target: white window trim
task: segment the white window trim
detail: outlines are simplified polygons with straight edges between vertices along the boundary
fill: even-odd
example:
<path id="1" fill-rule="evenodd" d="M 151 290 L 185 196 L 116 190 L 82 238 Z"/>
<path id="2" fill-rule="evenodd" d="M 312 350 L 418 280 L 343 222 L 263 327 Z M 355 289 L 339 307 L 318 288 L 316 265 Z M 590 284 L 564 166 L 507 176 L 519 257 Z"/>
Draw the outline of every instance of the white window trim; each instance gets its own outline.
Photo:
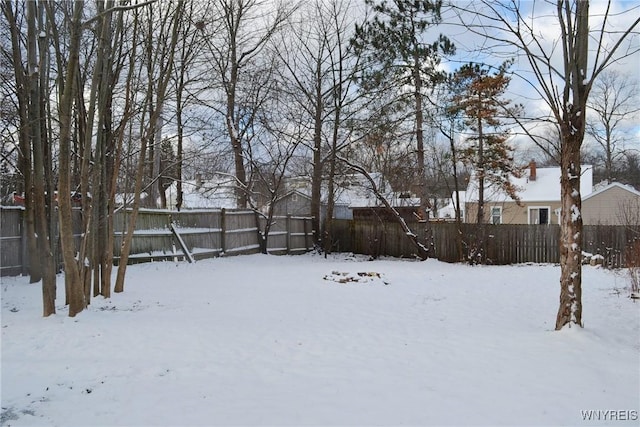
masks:
<path id="1" fill-rule="evenodd" d="M 494 209 L 498 209 L 500 213 L 499 214 L 499 223 L 497 224 L 503 224 L 503 210 L 502 206 L 491 206 L 490 209 L 490 222 L 491 224 L 495 224 L 493 220 L 494 215 L 493 212 Z"/>
<path id="2" fill-rule="evenodd" d="M 548 223 L 544 225 L 548 225 L 552 223 L 552 219 L 551 216 L 553 212 L 551 211 L 551 207 L 549 206 L 528 206 L 527 216 L 529 225 L 539 225 L 537 224 L 532 224 L 531 221 L 531 210 L 547 209 L 548 213 Z"/>

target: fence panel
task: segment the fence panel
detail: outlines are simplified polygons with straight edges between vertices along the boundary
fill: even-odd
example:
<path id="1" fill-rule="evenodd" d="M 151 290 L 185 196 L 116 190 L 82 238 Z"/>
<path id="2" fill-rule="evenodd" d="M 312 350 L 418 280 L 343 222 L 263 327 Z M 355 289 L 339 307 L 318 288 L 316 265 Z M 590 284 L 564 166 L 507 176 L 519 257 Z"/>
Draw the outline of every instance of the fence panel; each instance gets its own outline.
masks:
<path id="1" fill-rule="evenodd" d="M 589 225 L 584 227 L 583 232 L 583 245 L 584 251 L 595 255 L 599 255 L 603 257 L 603 264 L 608 267 L 615 268 L 625 265 L 625 253 L 628 247 L 635 241 L 640 238 L 640 226 L 631 227 L 625 226 L 615 226 Z"/>
<path id="2" fill-rule="evenodd" d="M 17 207 L 2 207 L 0 210 L 0 276 L 24 274 L 27 266 L 26 236 L 24 233 L 23 215 L 24 209 Z"/>
<path id="3" fill-rule="evenodd" d="M 273 254 L 287 254 L 289 249 L 288 216 L 274 216 L 272 220 L 267 238 L 267 252 Z M 262 230 L 266 230 L 266 219 L 262 218 L 261 221 L 261 226 Z"/>
<path id="4" fill-rule="evenodd" d="M 310 218 L 291 216 L 288 219 L 288 225 L 287 227 L 289 235 L 289 241 L 288 252 L 291 254 L 301 254 L 313 249 L 313 232 Z"/>
<path id="5" fill-rule="evenodd" d="M 169 259 L 179 255 L 173 241 L 173 237 L 169 228 L 169 224 L 171 212 L 166 210 L 162 210 L 140 209 L 136 218 L 136 224 L 131 244 L 129 255 L 129 263 L 148 262 L 146 261 Z M 122 242 L 125 236 L 131 216 L 132 211 L 128 209 L 116 212 L 114 216 L 114 261 L 117 265 L 120 259 Z"/>
<path id="6" fill-rule="evenodd" d="M 464 260 L 464 255 L 459 253 L 462 248 L 457 245 L 463 245 L 462 241 L 458 242 L 458 236 L 459 232 L 456 223 L 440 223 L 430 229 L 433 237 L 434 250 L 440 260 L 447 262 L 458 262 Z"/>
<path id="7" fill-rule="evenodd" d="M 202 259 L 226 254 L 230 255 L 254 253 L 260 252 L 257 216 L 255 212 L 218 209 L 204 210 L 184 210 L 179 212 L 166 210 L 140 209 L 136 221 L 136 226 L 132 240 L 129 258 L 130 264 L 155 260 L 182 259 L 185 255 L 176 241 L 169 226 L 173 221 L 176 230 L 195 259 Z M 22 223 L 24 208 L 0 207 L 0 275 L 28 274 L 26 239 Z M 281 217 L 276 221 L 269 239 L 270 253 L 301 253 L 313 249 L 314 240 L 311 217 Z M 114 264 L 119 263 L 121 246 L 132 210 L 119 210 L 114 213 Z M 79 247 L 82 230 L 82 212 L 78 209 L 73 209 L 74 235 L 77 247 Z M 56 233 L 52 239 L 59 241 Z M 57 234 L 57 223 L 55 229 Z"/>
<path id="8" fill-rule="evenodd" d="M 224 244 L 223 248 L 225 254 L 239 254 L 260 253 L 260 246 L 258 234 L 258 229 L 256 221 L 256 214 L 252 211 L 240 211 L 224 210 L 224 219 L 223 240 Z"/>
<path id="9" fill-rule="evenodd" d="M 489 263 L 498 265 L 522 263 L 558 263 L 560 259 L 560 227 L 556 225 L 493 225 L 485 224 L 487 258 Z M 415 247 L 397 224 L 377 221 L 341 220 L 332 222 L 334 242 L 339 242 L 342 250 L 374 256 L 384 255 L 393 256 L 412 256 L 415 252 Z M 628 246 L 640 237 L 640 226 L 590 226 L 584 226 L 583 247 L 585 252 L 602 255 L 606 266 L 613 268 L 624 266 L 625 251 Z M 459 229 L 455 223 L 430 223 L 429 227 L 433 240 L 436 259 L 447 262 L 455 262 L 460 261 L 457 237 Z M 462 260 L 467 260 L 471 249 L 475 244 L 479 229 L 476 224 L 461 224 L 460 230 L 462 234 Z M 424 243 L 425 230 L 424 224 L 411 222 L 409 226 L 420 238 Z"/>
<path id="10" fill-rule="evenodd" d="M 354 222 L 351 220 L 339 219 L 341 220 L 333 220 L 331 224 L 333 237 L 332 246 L 332 251 L 349 253 L 350 252 L 355 252 L 353 231 L 354 233 Z"/>
<path id="11" fill-rule="evenodd" d="M 222 210 L 183 210 L 179 212 L 172 212 L 172 219 L 176 226 L 176 228 L 188 248 L 196 260 L 218 256 L 223 252 L 222 239 Z"/>
<path id="12" fill-rule="evenodd" d="M 312 218 L 287 215 L 288 216 L 275 216 L 271 218 L 271 223 L 267 239 L 267 253 L 280 255 L 285 254 L 299 254 L 307 252 L 313 249 L 314 241 L 314 232 L 312 228 Z M 266 218 L 260 218 L 260 226 L 262 230 L 266 230 Z"/>

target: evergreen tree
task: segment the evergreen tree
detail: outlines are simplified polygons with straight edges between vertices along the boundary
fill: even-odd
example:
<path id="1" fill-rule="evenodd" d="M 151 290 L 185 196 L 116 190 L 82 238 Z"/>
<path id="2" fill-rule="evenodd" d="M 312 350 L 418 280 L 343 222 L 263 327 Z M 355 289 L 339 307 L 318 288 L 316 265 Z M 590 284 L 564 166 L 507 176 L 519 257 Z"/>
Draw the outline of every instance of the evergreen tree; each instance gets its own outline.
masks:
<path id="1" fill-rule="evenodd" d="M 474 169 L 478 183 L 478 201 L 477 224 L 486 222 L 484 211 L 484 190 L 486 185 L 502 190 L 519 204 L 518 189 L 508 180 L 509 176 L 520 176 L 520 171 L 513 160 L 513 150 L 508 142 L 509 132 L 505 128 L 505 118 L 520 115 L 521 106 L 512 104 L 504 95 L 510 82 L 507 72 L 510 62 L 505 62 L 493 75 L 489 68 L 474 64 L 463 65 L 452 77 L 452 92 L 450 112 L 460 114 L 463 118 L 461 124 L 469 134 L 466 141 L 469 145 L 460 152 L 461 160 Z"/>
<path id="2" fill-rule="evenodd" d="M 398 95 L 393 101 L 405 106 L 415 122 L 413 127 L 416 144 L 416 173 L 421 190 L 421 214 L 426 219 L 428 203 L 426 189 L 424 166 L 424 127 L 423 107 L 426 91 L 445 79 L 445 74 L 437 68 L 443 55 L 453 54 L 455 50 L 453 43 L 444 35 L 440 35 L 435 41 L 429 42 L 424 40 L 427 30 L 441 22 L 441 13 L 442 1 L 417 0 L 413 1 L 402 0 L 384 1 L 366 0 L 366 4 L 371 7 L 374 13 L 373 18 L 356 27 L 356 35 L 352 41 L 357 50 L 361 53 L 365 64 L 360 80 L 362 88 L 374 96 L 378 93 L 389 89 Z"/>
<path id="3" fill-rule="evenodd" d="M 484 263 L 486 259 L 486 236 L 484 223 L 486 223 L 484 192 L 486 187 L 491 187 L 502 191 L 519 204 L 518 188 L 509 180 L 510 176 L 520 176 L 520 170 L 516 167 L 512 153 L 512 147 L 508 144 L 509 134 L 505 127 L 505 118 L 518 116 L 522 107 L 518 105 L 512 105 L 510 100 L 503 98 L 511 78 L 506 74 L 511 62 L 507 61 L 501 65 L 493 75 L 490 69 L 476 64 L 467 64 L 454 73 L 451 80 L 452 94 L 449 110 L 451 116 L 460 116 L 462 128 L 469 134 L 466 140 L 467 145 L 460 153 L 460 159 L 474 169 L 478 186 L 477 217 L 478 227 L 475 240 L 469 252 L 469 262 L 474 263 Z"/>

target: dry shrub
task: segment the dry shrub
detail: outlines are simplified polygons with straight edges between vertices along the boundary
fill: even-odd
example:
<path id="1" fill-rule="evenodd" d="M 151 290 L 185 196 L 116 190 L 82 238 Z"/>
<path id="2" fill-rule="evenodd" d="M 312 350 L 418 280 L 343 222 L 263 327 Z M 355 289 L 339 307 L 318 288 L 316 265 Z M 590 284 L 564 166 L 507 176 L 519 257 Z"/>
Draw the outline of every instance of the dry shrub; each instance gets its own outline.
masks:
<path id="1" fill-rule="evenodd" d="M 640 239 L 636 239 L 628 245 L 625 254 L 625 261 L 628 271 L 629 280 L 631 287 L 631 298 L 640 298 Z"/>

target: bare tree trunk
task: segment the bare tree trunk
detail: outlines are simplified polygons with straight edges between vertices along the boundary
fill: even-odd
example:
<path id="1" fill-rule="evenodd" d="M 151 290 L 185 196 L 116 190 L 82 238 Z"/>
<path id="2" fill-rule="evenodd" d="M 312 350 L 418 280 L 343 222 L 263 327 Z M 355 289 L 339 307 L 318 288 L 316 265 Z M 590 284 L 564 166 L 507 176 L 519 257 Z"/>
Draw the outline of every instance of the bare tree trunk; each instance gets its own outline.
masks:
<path id="1" fill-rule="evenodd" d="M 336 147 L 337 140 L 334 138 L 329 159 L 329 173 L 327 187 L 327 208 L 325 222 L 324 240 L 323 244 L 325 256 L 333 251 L 333 229 L 332 225 L 335 206 L 335 185 L 336 165 L 337 157 L 336 159 L 337 145 Z"/>
<path id="2" fill-rule="evenodd" d="M 420 74 L 420 64 L 417 50 L 414 55 L 415 56 L 414 73 L 415 91 L 414 95 L 415 103 L 416 129 L 416 157 L 418 182 L 420 189 L 420 218 L 428 222 L 429 218 L 429 208 L 428 195 L 426 191 L 425 159 L 424 154 L 424 125 L 422 87 L 422 78 Z"/>
<path id="3" fill-rule="evenodd" d="M 416 129 L 416 141 L 417 147 L 416 154 L 418 182 L 420 190 L 420 208 L 419 212 L 420 216 L 424 221 L 425 226 L 426 246 L 431 252 L 434 249 L 432 232 L 429 221 L 430 213 L 430 204 L 428 199 L 425 166 L 424 129 L 423 94 L 422 95 L 423 85 L 423 78 L 421 74 L 421 63 L 418 49 L 414 49 L 414 66 L 413 64 L 415 91 L 414 95 L 415 103 Z"/>
<path id="4" fill-rule="evenodd" d="M 118 269 L 114 288 L 114 292 L 119 293 L 124 291 L 124 280 L 131 247 L 132 238 L 135 231 L 135 225 L 140 205 L 140 196 L 142 189 L 142 184 L 144 177 L 144 170 L 147 146 L 147 138 L 142 138 L 136 174 L 136 178 L 134 190 L 134 198 L 131 213 L 128 219 L 128 223 L 126 233 L 122 241 Z"/>
<path id="5" fill-rule="evenodd" d="M 183 202 L 183 189 L 182 185 L 183 165 L 183 141 L 184 137 L 183 120 L 183 111 L 182 92 L 185 88 L 184 76 L 185 72 L 184 67 L 184 47 L 182 57 L 180 74 L 178 78 L 178 85 L 176 95 L 176 114 L 177 136 L 177 153 L 176 157 L 177 165 L 176 202 L 176 209 L 180 212 Z"/>
<path id="6" fill-rule="evenodd" d="M 454 133 L 454 126 L 452 121 L 449 137 L 452 167 L 453 172 L 455 201 L 454 203 L 455 215 L 455 219 L 457 231 L 456 236 L 456 245 L 458 253 L 458 261 L 463 261 L 463 238 L 462 225 L 461 210 L 459 189 L 458 172 L 457 170 L 458 166 L 457 150 L 455 146 Z"/>
<path id="7" fill-rule="evenodd" d="M 102 262 L 102 285 L 99 292 L 106 298 L 111 298 L 111 275 L 113 268 L 113 262 L 115 235 L 114 227 L 115 195 L 117 183 L 122 157 L 122 148 L 126 128 L 131 118 L 131 88 L 135 68 L 130 62 L 130 67 L 127 76 L 125 94 L 125 104 L 123 109 L 121 121 L 113 135 L 117 140 L 114 144 L 111 154 L 112 162 L 111 170 L 109 170 L 106 179 L 106 196 L 107 216 L 105 224 L 106 239 Z M 124 26 L 122 12 L 118 17 L 116 28 L 119 35 L 123 34 Z M 135 30 L 133 44 L 135 44 Z"/>
<path id="8" fill-rule="evenodd" d="M 110 10 L 114 5 L 113 0 L 99 4 L 98 11 L 100 15 L 97 27 L 99 36 L 96 63 L 92 87 L 92 99 L 95 103 L 95 110 L 91 110 L 91 114 L 97 114 L 97 119 L 94 160 L 92 171 L 92 194 L 91 247 L 91 265 L 93 280 L 93 295 L 110 295 L 110 278 L 106 276 L 109 271 L 108 265 L 112 263 L 111 250 L 108 246 L 109 240 L 109 232 L 108 219 L 110 215 L 108 201 L 110 180 L 107 175 L 114 172 L 112 168 L 113 164 L 113 153 L 112 102 L 114 79 L 113 71 L 112 24 L 112 14 Z M 87 303 L 91 294 L 89 285 L 86 289 Z M 93 115 L 89 122 L 93 124 Z M 90 132 L 92 136 L 93 130 L 93 125 Z M 97 88 L 97 92 L 93 92 Z"/>
<path id="9" fill-rule="evenodd" d="M 484 263 L 486 258 L 486 242 L 485 208 L 484 198 L 485 176 L 484 147 L 484 138 L 482 122 L 482 117 L 478 116 L 477 120 L 478 132 L 478 149 L 477 153 L 478 157 L 477 161 L 478 187 L 478 201 L 477 224 L 476 248 L 469 261 L 473 264 L 480 263 Z M 481 103 L 481 98 L 479 95 L 480 101 Z"/>
<path id="10" fill-rule="evenodd" d="M 227 129 L 230 136 L 232 149 L 234 157 L 235 176 L 237 181 L 236 192 L 237 208 L 246 210 L 248 201 L 246 172 L 244 162 L 244 153 L 239 129 L 238 120 L 235 110 L 236 104 L 236 91 L 238 80 L 238 72 L 236 48 L 235 44 L 232 45 L 232 63 L 230 77 L 227 90 L 227 118 L 226 116 Z"/>
<path id="11" fill-rule="evenodd" d="M 174 10 L 166 13 L 173 13 L 170 26 L 171 36 L 169 46 L 162 46 L 163 55 L 157 62 L 161 68 L 159 74 L 160 78 L 156 83 L 156 96 L 154 101 L 152 86 L 148 88 L 146 103 L 150 106 L 149 110 L 154 112 L 150 115 L 148 122 L 142 135 L 140 153 L 136 174 L 136 178 L 134 194 L 134 201 L 128 225 L 127 232 L 122 241 L 120 259 L 114 289 L 114 293 L 124 292 L 124 281 L 136 220 L 138 214 L 140 203 L 147 147 L 148 143 L 154 136 L 156 124 L 161 114 L 161 105 L 164 103 L 168 84 L 171 78 L 175 52 L 184 5 L 184 1 L 179 1 Z M 151 44 L 151 39 L 146 42 Z"/>
<path id="12" fill-rule="evenodd" d="M 582 238 L 583 223 L 581 213 L 580 176 L 581 172 L 580 163 L 580 141 L 569 132 L 562 145 L 561 162 L 562 173 L 561 178 L 561 198 L 562 204 L 561 217 L 560 255 L 561 275 L 560 280 L 561 286 L 560 303 L 556 321 L 556 330 L 561 329 L 564 325 L 576 324 L 582 326 L 582 302 L 581 298 L 582 258 Z"/>
<path id="13" fill-rule="evenodd" d="M 55 313 L 56 282 L 49 230 L 49 223 L 46 212 L 45 192 L 44 151 L 42 133 L 43 117 L 41 117 L 41 103 L 40 72 L 37 43 L 39 30 L 35 27 L 37 23 L 36 2 L 27 2 L 27 30 L 28 42 L 27 51 L 28 55 L 29 89 L 30 94 L 29 113 L 30 124 L 29 128 L 33 149 L 34 176 L 33 189 L 33 194 L 35 210 L 36 228 L 38 235 L 38 243 L 40 260 L 42 268 L 43 315 L 48 316 Z"/>
<path id="14" fill-rule="evenodd" d="M 160 165 L 161 163 L 162 151 L 161 147 L 162 143 L 163 113 L 163 106 L 161 103 L 158 107 L 157 120 L 155 124 L 155 129 L 153 143 L 150 147 L 152 152 L 151 183 L 149 187 L 149 196 L 153 207 L 166 208 L 166 199 L 162 185 L 161 173 L 162 173 Z M 160 199 L 160 203 L 158 203 L 158 199 Z"/>
<path id="15" fill-rule="evenodd" d="M 74 92 L 77 87 L 75 74 L 77 70 L 79 59 L 79 52 L 81 33 L 81 20 L 84 1 L 76 0 L 74 4 L 74 11 L 71 26 L 71 36 L 69 50 L 69 57 L 65 79 L 65 85 L 59 109 L 60 121 L 59 161 L 60 169 L 58 198 L 60 230 L 63 257 L 65 269 L 65 280 L 69 294 L 69 316 L 73 317 L 82 311 L 86 306 L 83 281 L 80 277 L 76 256 L 76 251 L 73 233 L 71 209 L 70 167 L 71 169 L 70 154 L 71 117 Z"/>
<path id="16" fill-rule="evenodd" d="M 583 224 L 581 210 L 580 182 L 581 178 L 581 158 L 580 151 L 585 132 L 586 106 L 590 86 L 593 80 L 589 83 L 586 75 L 588 66 L 589 18 L 589 2 L 584 0 L 576 3 L 575 16 L 575 34 L 563 27 L 563 47 L 565 51 L 565 85 L 563 93 L 564 101 L 560 123 L 561 147 L 561 205 L 562 203 L 560 254 L 561 261 L 560 294 L 560 303 L 556 320 L 556 330 L 560 330 L 566 325 L 582 325 L 582 279 L 582 241 Z M 563 2 L 558 2 L 558 17 L 562 16 Z M 566 15 L 570 16 L 570 6 L 565 4 Z"/>
<path id="17" fill-rule="evenodd" d="M 335 87 L 333 96 L 334 104 L 334 116 L 333 129 L 331 141 L 331 150 L 329 156 L 329 173 L 327 197 L 328 201 L 326 216 L 325 233 L 325 237 L 326 241 L 324 242 L 325 254 L 331 253 L 333 244 L 333 230 L 332 223 L 334 214 L 335 202 L 335 185 L 336 161 L 339 133 L 342 117 L 341 118 L 342 107 L 341 103 L 342 87 L 342 68 L 343 64 L 341 60 L 337 65 L 338 71 L 338 77 L 334 84 Z"/>
<path id="18" fill-rule="evenodd" d="M 319 77 L 316 86 L 316 90 L 314 118 L 313 151 L 312 149 L 312 170 L 310 212 L 313 217 L 312 221 L 314 230 L 316 230 L 316 234 L 314 238 L 318 244 L 322 238 L 320 225 L 321 209 L 321 192 L 323 176 L 322 148 L 322 124 L 323 102 L 321 82 Z M 325 238 L 331 239 L 330 234 L 328 236 L 325 228 Z M 326 224 L 330 223 L 331 217 L 327 216 Z M 328 246 L 324 243 L 325 251 Z M 318 68 L 321 64 L 318 60 Z"/>
<path id="19" fill-rule="evenodd" d="M 16 3 L 9 0 L 5 0 L 2 4 L 3 13 L 9 25 L 11 37 L 12 61 L 16 86 L 20 123 L 19 132 L 19 149 L 18 165 L 20 171 L 24 177 L 25 209 L 25 224 L 29 257 L 29 265 L 30 283 L 36 283 L 42 279 L 42 272 L 41 259 L 38 253 L 38 244 L 36 234 L 35 206 L 33 196 L 32 151 L 30 135 L 29 100 L 29 83 L 26 70 L 22 66 L 23 62 L 20 43 L 20 31 L 16 22 L 16 16 L 12 9 Z"/>

